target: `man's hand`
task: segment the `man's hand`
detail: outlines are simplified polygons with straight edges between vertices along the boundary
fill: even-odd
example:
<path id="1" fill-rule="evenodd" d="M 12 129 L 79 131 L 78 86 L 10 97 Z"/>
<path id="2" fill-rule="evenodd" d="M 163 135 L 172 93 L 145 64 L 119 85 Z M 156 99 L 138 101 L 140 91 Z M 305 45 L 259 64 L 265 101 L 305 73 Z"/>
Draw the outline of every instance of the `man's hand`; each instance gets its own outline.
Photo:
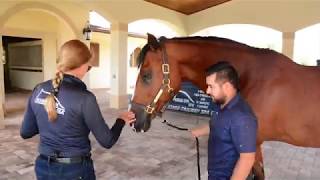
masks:
<path id="1" fill-rule="evenodd" d="M 199 136 L 209 135 L 210 131 L 209 125 L 206 125 L 201 127 L 195 128 L 190 130 L 192 135 L 195 137 L 201 137 Z"/>
<path id="2" fill-rule="evenodd" d="M 136 121 L 135 116 L 135 114 L 131 111 L 126 111 L 128 112 L 123 112 L 121 113 L 119 118 L 120 118 L 126 122 L 128 124 L 130 124 Z"/>

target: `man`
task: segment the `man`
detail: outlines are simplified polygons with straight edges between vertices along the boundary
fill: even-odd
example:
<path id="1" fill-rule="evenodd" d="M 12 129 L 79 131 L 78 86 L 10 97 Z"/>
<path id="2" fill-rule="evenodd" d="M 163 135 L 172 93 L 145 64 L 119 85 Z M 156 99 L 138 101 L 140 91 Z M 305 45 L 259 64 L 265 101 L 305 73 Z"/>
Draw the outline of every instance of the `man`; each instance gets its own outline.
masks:
<path id="1" fill-rule="evenodd" d="M 244 180 L 248 177 L 255 160 L 257 125 L 257 121 L 255 116 L 250 107 L 242 97 L 239 92 L 239 79 L 235 68 L 226 62 L 219 62 L 213 65 L 206 70 L 206 82 L 208 86 L 206 92 L 220 108 L 217 112 L 213 113 L 209 125 L 191 130 L 193 136 L 197 137 L 205 135 L 209 135 L 208 150 L 208 180 Z"/>

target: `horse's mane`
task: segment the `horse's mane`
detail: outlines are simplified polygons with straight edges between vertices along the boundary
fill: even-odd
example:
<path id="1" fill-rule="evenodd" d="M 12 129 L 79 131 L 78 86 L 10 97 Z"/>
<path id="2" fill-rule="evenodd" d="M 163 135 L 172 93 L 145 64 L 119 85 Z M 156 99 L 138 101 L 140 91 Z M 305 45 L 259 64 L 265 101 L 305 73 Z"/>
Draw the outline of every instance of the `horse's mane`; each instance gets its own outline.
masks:
<path id="1" fill-rule="evenodd" d="M 279 54 L 279 53 L 271 49 L 265 48 L 259 48 L 250 46 L 243 43 L 238 42 L 230 39 L 212 36 L 208 36 L 204 37 L 200 36 L 186 37 L 176 37 L 169 39 L 166 38 L 162 36 L 158 40 L 160 44 L 161 44 L 167 41 L 191 41 L 200 41 L 219 42 L 224 43 L 248 49 L 249 50 L 256 51 L 262 53 L 274 53 Z M 137 59 L 138 67 L 139 68 L 144 62 L 145 57 L 147 52 L 150 50 L 150 47 L 147 43 L 142 49 Z"/>
<path id="2" fill-rule="evenodd" d="M 220 37 L 212 36 L 194 36 L 192 37 L 177 37 L 167 40 L 173 40 L 184 41 L 182 40 L 191 41 L 208 41 L 226 43 L 231 45 L 235 45 L 239 47 L 249 48 L 253 50 L 257 50 L 261 52 L 267 53 L 267 52 L 271 53 L 272 52 L 277 52 L 273 50 L 268 48 L 259 48 L 250 46 L 246 44 L 229 39 Z"/>
<path id="3" fill-rule="evenodd" d="M 220 37 L 212 36 L 193 36 L 189 37 L 175 37 L 169 40 L 179 40 L 196 41 L 211 41 L 218 42 L 231 43 L 235 43 L 239 45 L 241 45 L 248 46 L 248 45 L 238 42 L 235 41 L 230 39 Z"/>

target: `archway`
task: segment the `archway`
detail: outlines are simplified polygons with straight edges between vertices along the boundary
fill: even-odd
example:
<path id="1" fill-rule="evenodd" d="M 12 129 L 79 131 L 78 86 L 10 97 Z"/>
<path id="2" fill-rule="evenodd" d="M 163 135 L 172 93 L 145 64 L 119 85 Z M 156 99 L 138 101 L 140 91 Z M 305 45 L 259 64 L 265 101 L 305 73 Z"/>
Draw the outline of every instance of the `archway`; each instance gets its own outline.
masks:
<path id="1" fill-rule="evenodd" d="M 48 79 L 51 79 L 55 71 L 57 56 L 57 47 L 65 41 L 77 37 L 74 25 L 70 24 L 69 18 L 64 16 L 63 12 L 43 3 L 20 3 L 15 6 L 7 10 L 0 19 L 1 43 L 1 47 L 8 50 L 8 46 L 12 47 L 10 51 L 20 51 L 19 53 L 15 53 L 17 56 L 6 59 L 7 63 L 4 67 L 7 72 L 10 76 L 9 78 L 15 88 L 26 90 L 32 90 L 36 84 Z M 15 111 L 24 111 L 25 103 L 18 103 L 16 102 L 14 106 Z M 21 54 L 28 54 L 31 53 L 30 58 L 23 56 L 22 58 Z M 7 50 L 6 58 L 10 56 Z M 4 97 L 4 92 L 0 95 Z M 5 98 L 3 98 L 3 103 L 5 102 Z M 4 75 L 2 70 L 1 75 Z"/>
<path id="2" fill-rule="evenodd" d="M 77 29 L 71 18 L 67 16 L 64 12 L 48 4 L 39 2 L 22 2 L 24 3 L 20 3 L 7 10 L 5 13 L 0 16 L 0 29 L 4 27 L 4 26 L 10 18 L 11 17 L 16 14 L 22 11 L 27 10 L 38 10 L 46 12 L 56 17 L 60 20 L 64 22 L 72 31 L 75 37 L 78 33 L 77 34 Z"/>
<path id="3" fill-rule="evenodd" d="M 299 64 L 311 66 L 320 65 L 316 63 L 320 63 L 320 23 L 317 24 L 313 25 L 307 27 L 300 30 L 295 33 L 294 58 L 295 62 L 299 63 Z"/>

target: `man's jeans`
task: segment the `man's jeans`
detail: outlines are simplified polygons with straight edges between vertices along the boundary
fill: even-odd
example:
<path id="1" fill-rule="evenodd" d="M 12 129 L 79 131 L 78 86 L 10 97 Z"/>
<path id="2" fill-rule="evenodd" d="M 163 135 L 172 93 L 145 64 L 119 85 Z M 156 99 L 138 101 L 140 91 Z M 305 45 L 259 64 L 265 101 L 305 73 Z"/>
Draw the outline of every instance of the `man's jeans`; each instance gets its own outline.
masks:
<path id="1" fill-rule="evenodd" d="M 64 163 L 51 162 L 38 156 L 35 163 L 35 170 L 37 178 L 37 180 L 94 180 L 96 179 L 94 169 L 93 162 L 91 158 L 83 161 L 79 163 L 63 164 Z"/>

